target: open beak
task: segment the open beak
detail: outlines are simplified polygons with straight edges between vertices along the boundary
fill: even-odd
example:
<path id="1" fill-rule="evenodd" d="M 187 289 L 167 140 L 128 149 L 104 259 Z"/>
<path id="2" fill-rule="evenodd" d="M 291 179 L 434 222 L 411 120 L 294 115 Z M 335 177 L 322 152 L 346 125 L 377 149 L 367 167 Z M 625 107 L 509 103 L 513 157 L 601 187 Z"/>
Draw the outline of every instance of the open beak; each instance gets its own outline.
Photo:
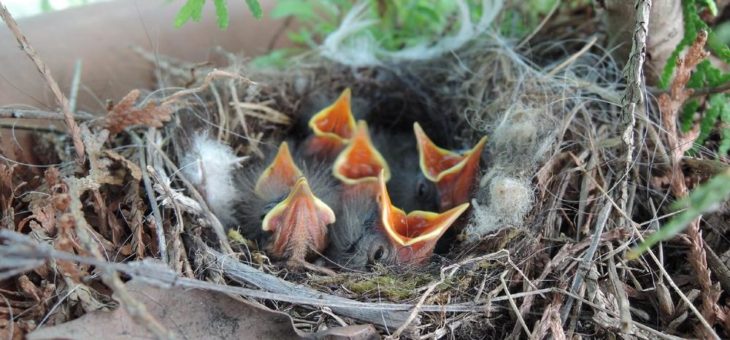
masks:
<path id="1" fill-rule="evenodd" d="M 407 214 L 400 209 L 392 205 L 382 173 L 379 177 L 379 186 L 378 197 L 380 206 L 381 222 L 384 229 L 395 249 L 397 262 L 401 264 L 420 264 L 429 259 L 438 240 L 468 207 L 470 203 L 464 203 L 447 211 L 440 213 L 421 211 L 413 211 Z"/>
<path id="2" fill-rule="evenodd" d="M 286 142 L 282 142 L 275 157 L 269 166 L 262 172 L 257 181 L 255 187 L 255 193 L 260 197 L 265 200 L 271 201 L 279 198 L 287 194 L 301 176 L 303 176 L 302 172 L 295 164 Z"/>
<path id="3" fill-rule="evenodd" d="M 331 208 L 313 194 L 305 177 L 299 177 L 288 196 L 268 212 L 263 219 L 262 226 L 263 231 L 273 232 L 274 236 L 270 250 L 275 257 L 289 257 L 303 260 L 310 248 L 322 253 L 327 244 L 327 226 L 335 222 L 335 214 Z"/>
<path id="4" fill-rule="evenodd" d="M 351 90 L 347 87 L 334 103 L 320 111 L 311 118 L 309 122 L 309 127 L 313 130 L 313 134 L 306 146 L 305 152 L 311 155 L 316 155 L 322 158 L 332 158 L 336 156 L 349 141 L 354 133 L 356 126 L 355 120 L 351 108 Z"/>
<path id="5" fill-rule="evenodd" d="M 441 148 L 435 145 L 425 133 L 418 123 L 414 123 L 414 131 L 416 136 L 419 155 L 419 164 L 424 176 L 437 185 L 441 210 L 445 210 L 468 201 L 479 168 L 481 157 L 487 138 L 483 137 L 472 149 L 462 154 Z"/>
<path id="6" fill-rule="evenodd" d="M 346 190 L 370 190 L 374 194 L 377 190 L 378 176 L 382 172 L 386 181 L 390 179 L 390 170 L 388 164 L 380 153 L 374 146 L 368 132 L 367 124 L 363 121 L 359 121 L 355 133 L 350 143 L 337 157 L 333 165 L 333 175 L 345 184 Z"/>

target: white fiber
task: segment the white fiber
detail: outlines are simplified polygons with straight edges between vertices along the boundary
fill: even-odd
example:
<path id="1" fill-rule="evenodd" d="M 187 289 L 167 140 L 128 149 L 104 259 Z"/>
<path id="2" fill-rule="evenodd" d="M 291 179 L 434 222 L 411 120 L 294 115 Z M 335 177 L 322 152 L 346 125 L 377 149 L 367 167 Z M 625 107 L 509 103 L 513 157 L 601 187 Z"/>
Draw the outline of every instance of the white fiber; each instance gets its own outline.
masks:
<path id="1" fill-rule="evenodd" d="M 362 2 L 353 7 L 336 30 L 326 37 L 321 47 L 320 51 L 323 56 L 343 64 L 356 67 L 371 66 L 387 63 L 433 59 L 461 48 L 470 41 L 487 30 L 495 17 L 502 8 L 503 0 L 482 0 L 482 16 L 476 25 L 471 19 L 471 13 L 468 6 L 464 0 L 456 0 L 459 17 L 457 21 L 460 25 L 459 31 L 453 35 L 446 35 L 435 41 L 422 43 L 395 51 L 389 51 L 383 48 L 365 29 L 378 23 L 377 19 L 367 18 L 367 2 Z"/>
<path id="2" fill-rule="evenodd" d="M 183 174 L 204 196 L 211 210 L 226 225 L 233 221 L 231 214 L 233 202 L 239 193 L 233 182 L 234 176 L 234 171 L 240 166 L 240 162 L 248 157 L 238 157 L 229 146 L 210 138 L 204 134 L 198 134 L 193 137 L 190 150 L 183 157 L 180 167 Z"/>

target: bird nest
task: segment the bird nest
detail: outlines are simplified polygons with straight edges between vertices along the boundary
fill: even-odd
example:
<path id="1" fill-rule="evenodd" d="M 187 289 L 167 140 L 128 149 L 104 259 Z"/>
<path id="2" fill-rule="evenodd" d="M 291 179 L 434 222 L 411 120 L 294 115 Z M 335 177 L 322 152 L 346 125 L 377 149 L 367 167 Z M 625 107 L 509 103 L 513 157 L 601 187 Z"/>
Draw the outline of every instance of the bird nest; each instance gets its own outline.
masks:
<path id="1" fill-rule="evenodd" d="M 134 92 L 112 107 L 106 116 L 83 123 L 79 133 L 90 162 L 81 164 L 69 150 L 74 141 L 67 136 L 45 134 L 37 150 L 45 164 L 61 164 L 24 173 L 21 166 L 1 166 L 3 227 L 25 235 L 4 233 L 3 257 L 22 259 L 3 275 L 5 293 L 15 286 L 9 309 L 26 315 L 15 321 L 19 328 L 33 329 L 37 322 L 58 324 L 113 302 L 98 284 L 98 276 L 119 295 L 123 284 L 108 271 L 120 271 L 127 278 L 242 295 L 295 318 L 298 329 L 312 333 L 352 323 L 372 324 L 383 334 L 496 338 L 564 332 L 594 334 L 620 332 L 653 339 L 663 331 L 679 334 L 697 322 L 688 304 L 674 302 L 660 271 L 685 276 L 687 267 L 681 262 L 662 269 L 652 262 L 623 260 L 618 254 L 633 242 L 634 228 L 659 213 L 666 189 L 661 182 L 662 166 L 652 168 L 656 151 L 665 140 L 651 115 L 644 116 L 633 171 L 625 172 L 626 147 L 622 142 L 622 75 L 609 56 L 597 47 L 596 41 L 548 42 L 518 49 L 495 37 L 476 40 L 456 52 L 430 60 L 354 68 L 311 55 L 296 60 L 284 71 L 253 70 L 243 58 L 220 52 L 230 60 L 228 68 L 214 69 L 167 60 L 159 68 L 161 89 L 144 95 Z M 368 272 L 340 270 L 333 276 L 287 269 L 247 240 L 229 235 L 192 184 L 180 175 L 187 123 L 197 125 L 247 159 L 242 166 L 262 156 L 262 147 L 283 141 L 296 121 L 348 87 L 352 89 L 355 107 L 390 118 L 395 126 L 417 115 L 426 129 L 438 130 L 437 143 L 452 148 L 469 147 L 486 134 L 488 140 L 478 186 L 459 234 L 423 267 L 375 267 Z M 131 266 L 123 263 L 152 257 L 165 262 L 169 270 L 147 261 Z M 8 212 L 27 211 L 26 217 L 13 221 Z M 664 251 L 679 255 L 686 250 L 675 247 Z M 133 124 L 151 126 L 148 130 L 129 129 Z M 629 303 L 634 321 L 625 324 Z M 722 239 L 709 240 L 710 245 L 721 247 Z M 40 303 L 35 307 L 27 307 L 32 298 Z M 626 216 L 633 216 L 634 224 L 625 223 Z"/>

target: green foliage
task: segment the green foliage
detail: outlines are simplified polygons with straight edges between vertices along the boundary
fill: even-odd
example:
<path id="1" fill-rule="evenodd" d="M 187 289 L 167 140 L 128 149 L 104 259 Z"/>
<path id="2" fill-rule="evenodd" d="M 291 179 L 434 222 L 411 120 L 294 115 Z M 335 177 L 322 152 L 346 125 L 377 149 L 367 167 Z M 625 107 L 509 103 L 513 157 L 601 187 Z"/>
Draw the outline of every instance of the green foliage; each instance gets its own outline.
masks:
<path id="1" fill-rule="evenodd" d="M 202 11 L 205 4 L 206 0 L 186 0 L 186 2 L 178 13 L 175 19 L 175 26 L 180 27 L 190 20 L 198 22 L 202 19 Z M 227 0 L 213 0 L 216 10 L 217 20 L 218 26 L 222 29 L 227 28 L 229 23 L 229 13 L 227 5 Z M 262 9 L 258 0 L 246 0 L 246 3 L 253 16 L 258 19 L 262 17 L 263 13 Z"/>
<path id="2" fill-rule="evenodd" d="M 688 226 L 693 221 L 705 213 L 712 211 L 718 204 L 730 198 L 730 169 L 714 177 L 704 184 L 698 187 L 687 197 L 674 203 L 674 209 L 685 209 L 655 233 L 651 235 L 642 243 L 637 247 L 631 250 L 626 256 L 630 259 L 635 259 L 641 254 L 657 243 L 669 239 L 678 234 Z"/>
<path id="3" fill-rule="evenodd" d="M 184 24 L 191 19 L 194 21 L 199 21 L 202 17 L 202 12 L 205 0 L 188 0 L 185 4 L 180 10 L 177 15 L 175 19 L 175 26 L 180 27 Z"/>
<path id="4" fill-rule="evenodd" d="M 707 47 L 714 56 L 726 62 L 730 62 L 730 48 L 718 35 L 713 33 L 705 22 L 701 18 L 699 13 L 701 6 L 706 8 L 715 13 L 717 9 L 713 0 L 683 0 L 683 8 L 685 35 L 668 60 L 661 77 L 659 86 L 665 89 L 668 87 L 676 67 L 676 62 L 681 52 L 694 41 L 701 29 L 708 31 Z M 700 123 L 700 134 L 692 151 L 696 153 L 698 146 L 705 142 L 719 121 L 725 123 L 729 118 L 727 113 L 730 108 L 727 95 L 721 93 L 709 96 L 708 101 L 709 105 Z M 689 80 L 687 87 L 695 89 L 720 87 L 730 82 L 730 73 L 726 73 L 714 66 L 707 59 L 699 64 Z M 694 115 L 701 106 L 700 101 L 693 99 L 685 104 L 681 118 L 680 124 L 685 132 L 690 130 L 694 124 Z M 721 147 L 718 153 L 725 156 L 730 148 L 730 139 L 726 138 L 730 135 L 729 126 L 720 128 L 721 140 Z"/>
<path id="5" fill-rule="evenodd" d="M 263 14 L 263 11 L 260 4 L 258 0 L 246 0 L 247 5 L 253 16 L 258 19 L 262 18 Z"/>

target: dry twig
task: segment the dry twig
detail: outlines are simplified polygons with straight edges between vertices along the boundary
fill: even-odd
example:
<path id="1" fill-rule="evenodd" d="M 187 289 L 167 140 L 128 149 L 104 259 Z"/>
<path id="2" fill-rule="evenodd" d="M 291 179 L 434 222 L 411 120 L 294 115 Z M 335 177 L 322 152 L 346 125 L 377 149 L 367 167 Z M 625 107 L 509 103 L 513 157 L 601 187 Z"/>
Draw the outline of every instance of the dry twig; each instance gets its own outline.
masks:
<path id="1" fill-rule="evenodd" d="M 4 4 L 0 0 L 0 15 L 19 43 L 21 48 L 33 62 L 45 80 L 62 111 L 65 123 L 71 136 L 76 153 L 76 161 L 79 166 L 84 164 L 85 148 L 81 138 L 81 132 L 72 112 L 68 100 L 53 77 L 49 68 L 40 58 L 21 31 L 17 23 Z"/>

